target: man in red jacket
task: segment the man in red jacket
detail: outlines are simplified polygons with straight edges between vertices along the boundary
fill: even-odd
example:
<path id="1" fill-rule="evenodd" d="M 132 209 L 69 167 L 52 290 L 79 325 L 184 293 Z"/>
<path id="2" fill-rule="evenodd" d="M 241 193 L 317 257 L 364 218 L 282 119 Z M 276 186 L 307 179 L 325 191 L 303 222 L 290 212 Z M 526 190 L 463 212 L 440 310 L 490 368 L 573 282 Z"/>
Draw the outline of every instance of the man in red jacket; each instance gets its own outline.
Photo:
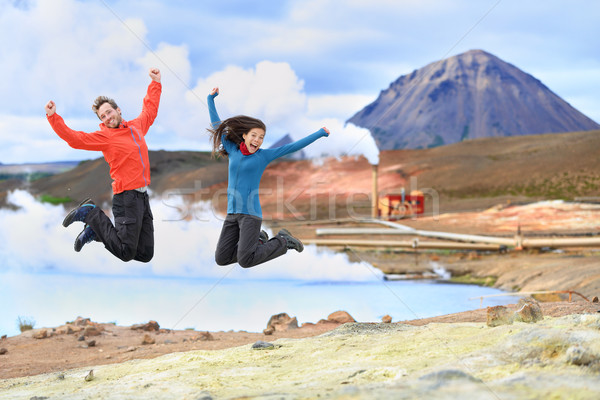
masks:
<path id="1" fill-rule="evenodd" d="M 45 107 L 47 118 L 54 131 L 73 148 L 86 150 L 101 151 L 110 168 L 110 175 L 113 180 L 113 207 L 114 225 L 106 214 L 89 199 L 85 200 L 65 217 L 63 224 L 66 227 L 77 220 L 85 223 L 84 229 L 76 238 L 74 247 L 77 252 L 86 244 L 94 240 L 103 242 L 105 246 L 112 254 L 124 261 L 135 260 L 148 263 L 154 255 L 154 237 L 153 218 L 150 208 L 147 190 L 150 183 L 150 169 L 147 146 L 144 138 L 157 115 L 162 88 L 160 71 L 155 68 L 149 70 L 151 81 L 144 99 L 142 112 L 138 117 L 130 121 L 123 120 L 120 109 L 113 100 L 104 96 L 98 97 L 91 108 L 102 122 L 98 131 L 90 133 L 71 130 L 56 112 L 56 104 L 50 100 Z"/>

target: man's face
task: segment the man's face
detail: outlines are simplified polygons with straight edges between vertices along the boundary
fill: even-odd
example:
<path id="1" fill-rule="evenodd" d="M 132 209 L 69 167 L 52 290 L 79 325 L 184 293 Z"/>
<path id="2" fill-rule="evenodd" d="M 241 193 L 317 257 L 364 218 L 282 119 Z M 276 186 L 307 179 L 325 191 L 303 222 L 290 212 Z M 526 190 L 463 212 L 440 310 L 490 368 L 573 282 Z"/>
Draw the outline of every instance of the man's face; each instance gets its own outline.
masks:
<path id="1" fill-rule="evenodd" d="M 118 128 L 122 121 L 121 111 L 120 108 L 114 109 L 108 102 L 104 102 L 98 109 L 97 114 L 100 119 L 105 125 L 106 127 L 111 128 Z"/>

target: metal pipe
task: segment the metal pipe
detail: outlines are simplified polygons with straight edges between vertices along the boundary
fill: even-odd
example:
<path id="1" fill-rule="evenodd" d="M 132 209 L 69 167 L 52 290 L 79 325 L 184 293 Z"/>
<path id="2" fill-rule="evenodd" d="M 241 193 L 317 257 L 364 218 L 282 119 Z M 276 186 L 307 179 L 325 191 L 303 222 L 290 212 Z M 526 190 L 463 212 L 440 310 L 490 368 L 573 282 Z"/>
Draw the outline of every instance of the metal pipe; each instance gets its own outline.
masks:
<path id="1" fill-rule="evenodd" d="M 523 248 L 530 248 L 553 247 L 575 247 L 600 246 L 600 237 L 576 238 L 558 238 L 545 238 L 531 239 L 523 238 L 522 242 Z"/>
<path id="2" fill-rule="evenodd" d="M 341 246 L 346 247 L 350 246 L 361 247 L 385 247 L 402 248 L 425 249 L 445 249 L 468 250 L 500 250 L 502 246 L 493 244 L 475 243 L 438 242 L 410 241 L 376 240 L 355 240 L 333 239 L 308 239 L 303 241 L 304 244 L 311 244 L 325 246 Z"/>
<path id="3" fill-rule="evenodd" d="M 506 238 L 490 236 L 465 234 L 442 232 L 418 230 L 393 222 L 373 219 L 361 221 L 367 223 L 375 223 L 387 226 L 394 229 L 376 228 L 321 228 L 316 230 L 317 236 L 328 235 L 411 235 L 439 239 L 471 243 L 493 244 L 495 245 L 528 248 L 537 248 L 548 247 L 552 248 L 565 247 L 600 247 L 600 237 L 562 238 L 535 238 L 537 239 L 519 237 L 515 238 Z"/>
<path id="4" fill-rule="evenodd" d="M 378 165 L 372 165 L 372 218 L 376 219 L 379 216 L 378 207 Z"/>
<path id="5" fill-rule="evenodd" d="M 415 230 L 408 230 L 377 228 L 321 228 L 316 230 L 317 236 L 328 235 L 372 235 L 376 234 L 383 235 L 413 235 L 432 238 L 452 240 L 464 242 L 481 243 L 496 244 L 506 246 L 513 246 L 515 242 L 513 238 L 503 238 L 487 236 L 462 234 L 442 232 Z"/>

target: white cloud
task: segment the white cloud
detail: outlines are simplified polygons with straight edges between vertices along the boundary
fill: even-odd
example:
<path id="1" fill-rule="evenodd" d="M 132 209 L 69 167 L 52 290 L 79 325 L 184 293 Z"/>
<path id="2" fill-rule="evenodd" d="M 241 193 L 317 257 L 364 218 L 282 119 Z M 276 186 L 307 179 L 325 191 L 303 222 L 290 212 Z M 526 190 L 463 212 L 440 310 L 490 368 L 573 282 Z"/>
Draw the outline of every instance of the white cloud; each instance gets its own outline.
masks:
<path id="1" fill-rule="evenodd" d="M 105 249 L 101 243 L 93 242 L 85 246 L 80 253 L 73 252 L 74 239 L 84 226 L 79 222 L 65 228 L 61 224 L 67 211 L 63 207 L 40 203 L 25 191 L 18 190 L 8 194 L 7 202 L 17 207 L 16 211 L 6 208 L 0 209 L 0 254 L 3 260 L 0 271 L 35 272 L 51 271 L 69 273 L 133 276 L 161 276 L 221 278 L 231 267 L 218 267 L 214 261 L 214 252 L 223 220 L 214 214 L 209 206 L 203 203 L 187 204 L 181 196 L 171 196 L 151 199 L 151 205 L 154 216 L 155 238 L 155 254 L 153 260 L 146 264 L 133 261 L 125 263 L 116 258 Z M 277 259 L 253 268 L 251 274 L 237 265 L 227 274 L 228 278 L 259 279 L 272 279 L 370 281 L 381 274 L 367 264 L 350 263 L 345 254 L 317 250 L 316 246 L 307 246 L 302 254 L 293 251 Z M 33 244 L 37 251 L 31 252 Z"/>

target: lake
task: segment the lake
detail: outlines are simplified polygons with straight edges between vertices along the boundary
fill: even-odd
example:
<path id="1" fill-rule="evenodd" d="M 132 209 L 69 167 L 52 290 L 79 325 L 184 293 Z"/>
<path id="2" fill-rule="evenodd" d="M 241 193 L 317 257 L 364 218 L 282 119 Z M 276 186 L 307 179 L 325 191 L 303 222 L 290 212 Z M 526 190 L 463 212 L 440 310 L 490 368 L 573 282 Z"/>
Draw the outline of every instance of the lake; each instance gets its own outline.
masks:
<path id="1" fill-rule="evenodd" d="M 258 280 L 182 278 L 147 278 L 79 275 L 3 273 L 0 277 L 0 303 L 2 307 L 0 322 L 0 334 L 18 335 L 17 318 L 34 318 L 37 327 L 56 327 L 79 316 L 87 317 L 96 322 L 114 322 L 123 326 L 155 320 L 164 328 L 218 331 L 239 330 L 261 332 L 272 315 L 284 312 L 298 319 L 299 324 L 318 321 L 339 310 L 348 311 L 358 322 L 378 322 L 388 313 L 395 321 L 429 317 L 480 308 L 480 300 L 468 298 L 503 293 L 496 289 L 471 285 L 440 283 L 433 281 L 383 281 L 345 282 L 277 280 Z M 517 302 L 514 296 L 484 298 L 483 307 Z"/>

